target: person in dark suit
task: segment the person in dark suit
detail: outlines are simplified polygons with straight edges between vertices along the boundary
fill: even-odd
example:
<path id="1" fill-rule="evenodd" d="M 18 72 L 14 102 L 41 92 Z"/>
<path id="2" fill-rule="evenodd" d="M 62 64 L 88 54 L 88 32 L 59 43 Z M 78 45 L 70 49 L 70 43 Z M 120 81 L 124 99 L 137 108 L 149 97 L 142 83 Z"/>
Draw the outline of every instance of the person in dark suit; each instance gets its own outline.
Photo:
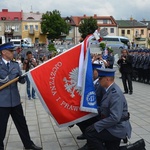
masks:
<path id="1" fill-rule="evenodd" d="M 25 149 L 28 150 L 41 150 L 42 148 L 35 145 L 31 139 L 29 133 L 28 128 L 25 117 L 23 113 L 23 109 L 21 104 L 19 91 L 18 89 L 17 82 L 15 82 L 0 90 L 0 136 L 0 150 L 4 150 L 4 146 L 3 141 L 5 137 L 7 127 L 7 123 L 9 118 L 9 115 L 11 115 L 19 134 L 22 141 Z M 13 55 L 14 47 L 12 42 L 8 42 L 10 43 L 7 43 L 0 45 L 0 51 L 1 55 L 0 64 L 0 87 L 9 81 L 10 81 L 14 79 L 19 76 L 19 78 L 18 82 L 22 84 L 26 82 L 25 81 L 24 77 L 21 76 L 22 74 L 18 63 L 14 61 L 12 61 L 13 57 Z"/>
<path id="2" fill-rule="evenodd" d="M 124 88 L 124 94 L 127 94 L 129 91 L 129 94 L 132 94 L 133 93 L 132 78 L 132 70 L 133 72 L 132 67 L 132 63 L 133 57 L 130 55 L 129 55 L 127 50 L 125 49 L 123 49 L 122 52 L 121 58 L 117 61 L 119 62 L 117 62 L 120 67 L 122 76 L 122 80 Z M 127 87 L 127 83 L 128 81 L 128 85 Z"/>

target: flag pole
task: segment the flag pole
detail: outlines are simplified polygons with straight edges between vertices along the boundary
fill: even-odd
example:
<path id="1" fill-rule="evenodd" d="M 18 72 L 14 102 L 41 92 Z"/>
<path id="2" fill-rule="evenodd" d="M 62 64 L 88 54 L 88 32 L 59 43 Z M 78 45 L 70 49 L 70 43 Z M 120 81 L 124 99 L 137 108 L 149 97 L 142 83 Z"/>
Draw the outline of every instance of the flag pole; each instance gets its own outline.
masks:
<path id="1" fill-rule="evenodd" d="M 18 81 L 19 80 L 19 76 L 17 77 L 12 80 L 10 80 L 10 81 L 6 83 L 1 86 L 0 85 L 0 90 L 1 90 L 5 88 L 11 84 Z M 22 73 L 21 77 L 25 76 L 28 72 L 27 72 L 23 74 Z"/>
<path id="2" fill-rule="evenodd" d="M 26 72 L 23 74 L 22 75 L 17 77 L 12 80 L 11 80 L 8 82 L 7 82 L 1 86 L 0 85 L 0 90 L 1 90 L 13 83 L 18 81 L 19 79 L 19 77 L 22 77 L 26 75 L 29 71 L 27 72 Z M 36 66 L 36 67 L 30 70 L 30 71 L 34 69 L 39 66 Z"/>

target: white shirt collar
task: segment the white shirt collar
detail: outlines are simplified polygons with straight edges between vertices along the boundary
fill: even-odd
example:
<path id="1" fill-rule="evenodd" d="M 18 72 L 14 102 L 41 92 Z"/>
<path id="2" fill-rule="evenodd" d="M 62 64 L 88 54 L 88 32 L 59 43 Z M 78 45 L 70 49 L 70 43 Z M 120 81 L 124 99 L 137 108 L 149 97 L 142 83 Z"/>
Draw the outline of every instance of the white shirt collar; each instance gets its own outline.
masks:
<path id="1" fill-rule="evenodd" d="M 1 59 L 3 60 L 5 64 L 10 63 L 10 61 L 8 61 L 3 58 Z"/>
<path id="2" fill-rule="evenodd" d="M 106 93 L 107 92 L 114 82 L 106 89 Z"/>

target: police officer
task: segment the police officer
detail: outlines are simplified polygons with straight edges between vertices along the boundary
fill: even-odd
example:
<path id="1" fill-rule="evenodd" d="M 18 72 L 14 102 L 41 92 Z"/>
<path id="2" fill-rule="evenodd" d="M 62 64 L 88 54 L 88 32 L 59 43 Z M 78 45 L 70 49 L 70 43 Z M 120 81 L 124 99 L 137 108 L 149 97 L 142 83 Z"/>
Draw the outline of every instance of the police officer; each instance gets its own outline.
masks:
<path id="1" fill-rule="evenodd" d="M 148 69 L 149 59 L 147 53 L 148 55 L 148 50 L 146 48 L 144 51 L 144 57 L 143 70 L 143 83 L 147 83 L 147 79 Z"/>
<path id="2" fill-rule="evenodd" d="M 129 139 L 131 135 L 131 126 L 129 121 L 128 108 L 127 102 L 120 88 L 114 82 L 115 69 L 109 69 L 105 68 L 107 69 L 98 69 L 99 75 L 99 81 L 102 87 L 106 89 L 106 92 L 101 101 L 100 105 L 98 109 L 100 120 L 96 122 L 92 125 L 86 128 L 85 133 L 85 135 L 89 149 L 90 149 L 91 146 L 94 150 L 94 148 L 97 150 L 106 150 L 104 149 L 111 150 L 119 150 L 120 141 L 128 136 Z M 79 149 L 81 150 L 88 150 L 87 146 L 82 148 Z"/>
<path id="3" fill-rule="evenodd" d="M 144 69 L 145 56 L 145 50 L 141 50 L 141 57 L 139 67 L 139 82 L 144 82 L 143 77 L 144 79 L 144 74 L 143 69 L 144 71 L 143 67 Z"/>
<path id="4" fill-rule="evenodd" d="M 0 90 L 0 150 L 4 150 L 4 146 L 3 141 L 5 137 L 7 127 L 7 123 L 9 118 L 9 115 L 11 115 L 19 134 L 24 146 L 26 150 L 41 150 L 42 148 L 35 145 L 30 138 L 30 137 L 25 117 L 23 113 L 22 104 L 21 106 L 19 91 L 17 86 L 17 82 L 16 82 L 9 85 L 7 87 Z M 22 75 L 19 65 L 17 62 L 12 61 L 13 57 L 14 47 L 12 42 L 10 42 L 8 43 L 2 44 L 0 47 L 1 58 L 0 61 L 0 86 L 1 86 L 11 80 L 12 80 L 17 77 Z M 18 81 L 23 84 L 25 81 L 24 77 L 20 77 Z"/>
<path id="5" fill-rule="evenodd" d="M 131 56 L 132 56 L 132 69 L 133 67 L 132 76 L 132 80 L 135 81 L 136 81 L 138 73 L 136 68 L 136 64 L 138 55 L 136 54 L 138 54 L 138 50 L 130 50 L 133 52 Z"/>
<path id="6" fill-rule="evenodd" d="M 147 56 L 149 60 L 148 67 L 147 73 L 148 71 L 147 76 L 147 84 L 150 84 L 150 49 L 148 49 Z"/>
<path id="7" fill-rule="evenodd" d="M 138 77 L 138 82 L 141 82 L 141 71 L 140 67 L 142 55 L 140 54 L 142 54 L 142 50 L 140 48 L 138 51 L 137 59 L 135 67 L 137 71 L 138 75 L 137 73 Z"/>

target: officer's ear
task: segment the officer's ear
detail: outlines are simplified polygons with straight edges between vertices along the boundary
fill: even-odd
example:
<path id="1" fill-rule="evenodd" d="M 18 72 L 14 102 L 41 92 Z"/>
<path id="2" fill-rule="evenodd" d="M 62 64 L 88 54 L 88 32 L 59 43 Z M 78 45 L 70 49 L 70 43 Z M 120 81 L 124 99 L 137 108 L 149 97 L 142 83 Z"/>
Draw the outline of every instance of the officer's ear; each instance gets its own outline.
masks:
<path id="1" fill-rule="evenodd" d="M 2 55 L 6 54 L 6 50 L 2 50 L 1 52 L 1 56 Z"/>

